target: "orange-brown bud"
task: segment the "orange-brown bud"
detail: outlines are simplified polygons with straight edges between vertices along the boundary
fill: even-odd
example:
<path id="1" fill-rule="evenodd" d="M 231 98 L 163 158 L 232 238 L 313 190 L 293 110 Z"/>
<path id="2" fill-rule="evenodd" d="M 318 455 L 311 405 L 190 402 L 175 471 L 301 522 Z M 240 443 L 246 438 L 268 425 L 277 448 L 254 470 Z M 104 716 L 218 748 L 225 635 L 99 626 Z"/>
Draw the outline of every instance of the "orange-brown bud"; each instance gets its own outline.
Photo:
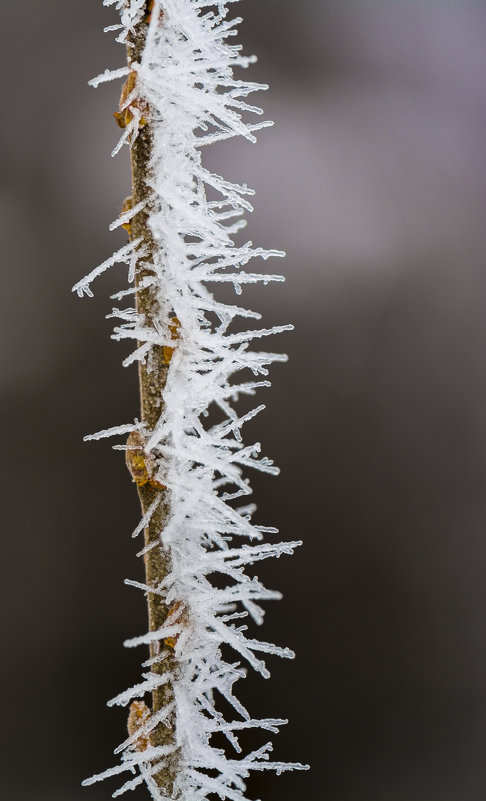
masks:
<path id="1" fill-rule="evenodd" d="M 180 624 L 187 625 L 188 621 L 188 611 L 184 604 L 180 601 L 176 601 L 169 610 L 165 623 L 166 626 Z M 176 633 L 172 636 L 168 636 L 164 638 L 164 644 L 170 648 L 174 648 L 180 635 Z"/>
<path id="2" fill-rule="evenodd" d="M 169 330 L 171 334 L 171 339 L 176 341 L 179 337 L 180 322 L 177 317 L 173 317 L 170 325 L 169 326 Z M 163 358 L 164 364 L 168 365 L 172 358 L 174 351 L 174 347 L 168 346 L 163 346 Z"/>
<path id="3" fill-rule="evenodd" d="M 155 479 L 156 465 L 153 457 L 145 452 L 145 442 L 142 434 L 138 431 L 132 431 L 127 440 L 126 461 L 127 467 L 135 483 L 140 487 L 145 486 L 148 482 L 153 488 L 160 489 L 166 489 L 165 485 Z"/>
<path id="4" fill-rule="evenodd" d="M 125 213 L 132 209 L 133 205 L 132 196 L 126 197 L 122 204 L 121 214 Z M 131 236 L 131 221 L 125 222 L 127 223 L 122 223 L 122 227 L 128 232 L 129 236 Z"/>
<path id="5" fill-rule="evenodd" d="M 130 736 L 134 735 L 151 716 L 151 711 L 143 701 L 135 700 L 130 706 L 127 724 L 128 732 Z M 142 751 L 146 750 L 148 743 L 148 737 L 143 737 L 143 736 L 135 741 L 135 746 L 137 750 Z"/>
<path id="6" fill-rule="evenodd" d="M 142 115 L 139 122 L 139 127 L 143 127 L 148 123 L 149 105 L 140 98 L 134 98 L 127 106 L 127 100 L 135 88 L 137 80 L 137 72 L 133 69 L 129 74 L 122 88 L 119 103 L 119 111 L 113 113 L 113 115 L 119 127 L 123 129 L 132 121 L 134 116 L 133 109 L 138 109 Z"/>

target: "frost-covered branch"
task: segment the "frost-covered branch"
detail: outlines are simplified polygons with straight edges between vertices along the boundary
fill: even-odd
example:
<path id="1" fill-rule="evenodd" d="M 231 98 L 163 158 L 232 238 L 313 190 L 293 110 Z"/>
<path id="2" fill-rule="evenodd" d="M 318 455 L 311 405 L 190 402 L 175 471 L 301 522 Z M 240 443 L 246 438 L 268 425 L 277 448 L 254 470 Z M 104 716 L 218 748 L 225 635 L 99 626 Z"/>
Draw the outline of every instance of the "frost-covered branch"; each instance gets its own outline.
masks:
<path id="1" fill-rule="evenodd" d="M 244 571 L 259 560 L 291 553 L 301 542 L 264 543 L 263 536 L 278 533 L 272 527 L 253 524 L 254 505 L 236 506 L 235 501 L 252 493 L 246 473 L 248 466 L 275 475 L 278 471 L 272 461 L 260 455 L 260 443 L 243 444 L 243 425 L 265 408 L 262 404 L 242 415 L 233 408 L 238 399 L 268 385 L 268 365 L 286 359 L 283 355 L 252 350 L 254 340 L 288 330 L 292 326 L 235 329 L 238 319 L 258 320 L 260 315 L 241 306 L 220 302 L 210 288 L 226 281 L 240 295 L 245 284 L 283 280 L 281 276 L 243 270 L 250 261 L 284 255 L 279 251 L 235 243 L 233 238 L 244 225 L 243 214 L 253 209 L 247 198 L 254 193 L 244 184 L 232 183 L 204 168 L 202 157 L 204 146 L 237 135 L 255 142 L 255 132 L 271 123 L 251 120 L 263 111 L 245 100 L 249 94 L 267 87 L 235 78 L 234 68 L 245 68 L 255 61 L 230 42 L 241 19 L 227 17 L 232 0 L 103 0 L 120 12 L 120 23 L 109 27 L 128 51 L 128 67 L 106 71 L 90 82 L 93 86 L 125 76 L 117 122 L 123 130 L 114 154 L 125 144 L 129 145 L 132 171 L 132 193 L 111 229 L 124 226 L 130 241 L 74 286 L 79 295 L 92 296 L 91 282 L 117 262 L 127 263 L 129 287 L 112 296 L 118 301 L 134 296 L 135 307 L 113 308 L 114 338 L 134 340 L 135 348 L 123 364 L 138 363 L 142 419 L 93 434 L 85 439 L 129 434 L 123 449 L 141 499 L 142 517 L 132 536 L 144 533 L 145 581 L 126 581 L 146 594 L 149 613 L 148 632 L 126 640 L 127 647 L 150 646 L 142 681 L 113 698 L 110 704 L 130 705 L 129 735 L 117 749 L 123 763 L 90 778 L 87 784 L 128 771 L 133 774 L 114 795 L 118 795 L 145 782 L 153 798 L 198 801 L 215 797 L 245 801 L 245 780 L 251 770 L 273 769 L 277 773 L 306 766 L 269 760 L 270 743 L 244 756 L 236 733 L 255 728 L 275 733 L 286 720 L 252 718 L 233 693 L 233 685 L 246 674 L 241 664 L 226 661 L 221 648 L 228 645 L 242 661 L 266 677 L 270 674 L 261 654 L 293 657 L 291 650 L 250 637 L 245 619 L 261 625 L 263 618 L 262 602 L 281 597 Z M 217 708 L 218 699 L 225 698 L 238 717 L 227 720 Z M 224 734 L 232 753 L 213 739 Z"/>

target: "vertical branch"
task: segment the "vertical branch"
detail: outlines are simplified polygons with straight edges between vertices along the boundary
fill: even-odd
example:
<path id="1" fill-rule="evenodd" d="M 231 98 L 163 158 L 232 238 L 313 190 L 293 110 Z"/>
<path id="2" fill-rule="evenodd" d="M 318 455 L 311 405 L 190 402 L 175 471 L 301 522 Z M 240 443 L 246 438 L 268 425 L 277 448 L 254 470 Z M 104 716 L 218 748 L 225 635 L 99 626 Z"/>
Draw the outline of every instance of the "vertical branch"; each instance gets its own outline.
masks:
<path id="1" fill-rule="evenodd" d="M 153 799 L 168 801 L 181 798 L 246 800 L 244 780 L 251 770 L 306 770 L 305 764 L 269 760 L 270 742 L 245 755 L 236 738 L 248 728 L 275 732 L 286 720 L 252 718 L 233 694 L 233 685 L 243 677 L 242 659 L 265 678 L 270 675 L 260 652 L 292 659 L 291 649 L 256 640 L 233 620 L 248 616 L 261 624 L 264 611 L 259 602 L 280 598 L 244 570 L 259 560 L 291 553 L 301 542 L 262 542 L 262 533 L 277 533 L 275 529 L 251 523 L 251 506 L 236 507 L 230 502 L 251 492 L 244 470 L 251 467 L 273 475 L 278 471 L 271 460 L 259 456 L 260 443 L 244 446 L 239 429 L 264 407 L 260 405 L 241 417 L 234 405 L 240 397 L 266 385 L 267 365 L 286 359 L 283 355 L 257 351 L 249 346 L 255 339 L 292 329 L 287 325 L 228 333 L 228 326 L 239 317 L 260 319 L 252 310 L 219 302 L 207 284 L 227 282 L 239 293 L 243 284 L 284 280 L 281 276 L 244 271 L 250 259 L 285 255 L 278 251 L 237 245 L 231 237 L 241 226 L 240 215 L 252 209 L 245 196 L 253 192 L 248 186 L 231 183 L 203 167 L 200 147 L 238 134 L 255 142 L 254 132 L 270 123 L 246 121 L 246 112 L 260 114 L 262 110 L 246 103 L 247 94 L 267 86 L 233 79 L 233 68 L 245 68 L 253 61 L 227 42 L 240 18 L 227 19 L 229 0 L 165 0 L 165 14 L 160 11 L 161 0 L 102 0 L 121 11 L 120 37 L 128 46 L 128 69 L 104 71 L 93 84 L 127 75 L 116 120 L 127 129 L 114 151 L 129 142 L 133 192 L 118 223 L 128 229 L 131 241 L 75 285 L 77 293 L 91 295 L 90 282 L 118 260 L 134 266 L 136 311 L 114 309 L 113 316 L 125 321 L 115 328 L 115 338 L 137 337 L 140 345 L 126 362 L 138 359 L 142 426 L 120 426 L 100 432 L 93 438 L 129 431 L 126 462 L 137 485 L 146 526 L 144 556 L 150 634 L 127 641 L 128 646 L 150 642 L 150 679 L 113 698 L 112 703 L 132 701 L 128 721 L 129 738 L 119 747 L 123 763 L 85 781 L 87 785 L 125 771 L 138 774 L 123 785 L 115 796 L 146 781 Z M 177 445 L 169 464 L 156 464 L 171 437 Z M 168 547 L 168 521 L 183 520 L 172 547 Z M 175 380 L 167 381 L 170 361 L 179 336 L 183 343 L 173 364 Z M 202 419 L 217 406 L 224 417 L 218 425 Z M 219 737 L 225 736 L 237 752 L 227 756 Z M 146 688 L 152 692 L 152 710 L 139 697 Z M 233 711 L 226 718 L 217 706 L 222 697 Z M 233 649 L 239 661 L 234 664 L 223 656 L 227 647 Z M 206 197 L 207 187 L 221 197 L 214 202 Z M 238 383 L 241 370 L 249 370 L 250 379 Z M 155 451 L 147 451 L 147 433 Z M 169 610 L 165 598 L 175 599 Z"/>
<path id="2" fill-rule="evenodd" d="M 152 261 L 156 246 L 148 222 L 151 204 L 151 192 L 148 184 L 153 148 L 153 133 L 150 119 L 140 129 L 130 148 L 132 183 L 132 207 L 145 200 L 144 209 L 132 218 L 130 226 L 130 239 L 141 238 L 145 255 L 142 263 L 137 264 L 135 278 L 136 287 L 140 285 L 141 280 L 152 273 L 148 264 Z M 144 555 L 146 581 L 147 586 L 156 588 L 170 571 L 169 555 L 163 544 L 161 535 L 169 514 L 169 501 L 166 490 L 154 487 L 148 483 L 137 487 L 144 515 L 161 492 L 163 496 L 144 532 L 145 547 L 151 547 Z M 139 361 L 139 378 L 141 417 L 147 430 L 153 430 L 163 410 L 162 399 L 167 378 L 168 366 L 162 346 L 154 345 L 145 361 Z M 136 296 L 136 307 L 147 328 L 153 328 L 159 311 L 156 293 L 153 287 L 138 289 Z M 127 38 L 127 55 L 128 65 L 140 61 L 144 49 L 148 26 L 147 19 L 151 3 L 147 2 L 147 14 Z M 169 611 L 160 594 L 147 592 L 149 631 L 156 631 L 163 625 Z M 175 723 L 172 712 L 167 719 L 158 723 L 150 737 L 150 743 L 153 747 L 172 745 L 175 740 Z M 158 640 L 150 644 L 150 656 L 154 660 L 151 670 L 160 676 L 175 669 L 175 660 L 171 649 L 165 651 L 163 659 L 156 659 L 162 646 Z M 173 684 L 169 681 L 152 692 L 152 714 L 156 714 L 174 700 Z M 170 762 L 154 776 L 157 785 L 168 797 L 172 796 L 176 766 Z"/>

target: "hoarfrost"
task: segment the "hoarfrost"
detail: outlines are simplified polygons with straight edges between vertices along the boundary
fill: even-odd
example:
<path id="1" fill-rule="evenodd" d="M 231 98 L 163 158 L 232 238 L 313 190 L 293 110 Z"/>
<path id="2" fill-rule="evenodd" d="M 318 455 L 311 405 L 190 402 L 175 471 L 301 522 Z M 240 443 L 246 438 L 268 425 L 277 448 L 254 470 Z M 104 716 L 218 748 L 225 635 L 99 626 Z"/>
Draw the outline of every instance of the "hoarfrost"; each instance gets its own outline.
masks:
<path id="1" fill-rule="evenodd" d="M 132 103 L 133 117 L 113 153 L 137 135 L 140 113 L 132 101 L 138 98 L 150 109 L 153 143 L 148 221 L 157 248 L 143 285 L 155 288 L 160 312 L 154 326 L 148 327 L 134 309 L 114 309 L 112 316 L 122 321 L 114 328 L 114 339 L 134 339 L 138 347 L 123 362 L 148 361 L 154 344 L 173 348 L 158 424 L 149 432 L 137 421 L 85 437 L 93 440 L 143 429 L 147 450 L 156 462 L 170 501 L 170 515 L 158 543 L 152 543 L 139 553 L 161 546 L 170 551 L 171 571 L 157 588 L 126 580 L 129 585 L 162 595 L 167 603 L 181 603 L 185 618 L 174 616 L 160 629 L 125 641 L 131 647 L 158 641 L 158 655 L 143 663 L 148 667 L 165 657 L 164 637 L 174 637 L 178 674 L 146 672 L 143 682 L 119 694 L 108 703 L 125 705 L 165 682 L 171 682 L 175 700 L 117 748 L 123 763 L 85 781 L 86 785 L 127 771 L 138 774 L 115 793 L 115 797 L 145 781 L 153 799 L 166 798 L 152 777 L 176 749 L 178 754 L 178 776 L 173 795 L 185 801 L 203 801 L 209 797 L 245 801 L 245 779 L 251 770 L 272 769 L 278 773 L 308 766 L 269 761 L 270 743 L 236 760 L 211 743 L 213 734 L 223 733 L 238 755 L 242 752 L 235 733 L 252 727 L 276 733 L 285 719 L 253 719 L 233 694 L 233 685 L 246 674 L 240 663 L 225 662 L 220 648 L 226 644 L 265 678 L 270 674 L 259 653 L 293 658 L 291 650 L 251 638 L 237 620 L 248 616 L 259 625 L 264 619 L 260 602 L 281 597 L 243 571 L 260 560 L 292 553 L 301 542 L 262 543 L 263 534 L 275 534 L 276 529 L 252 524 L 253 503 L 236 508 L 230 502 L 252 492 L 242 469 L 250 467 L 275 475 L 279 469 L 260 454 L 260 443 L 243 446 L 241 427 L 264 408 L 262 404 L 239 416 L 231 405 L 242 395 L 252 396 L 258 388 L 269 386 L 267 366 L 287 357 L 249 349 L 252 340 L 292 329 L 288 325 L 226 333 L 235 318 L 260 319 L 256 312 L 217 301 L 208 285 L 229 282 L 240 295 L 244 285 L 284 280 L 281 275 L 249 273 L 242 269 L 251 259 L 283 256 L 282 251 L 235 244 L 231 237 L 245 224 L 241 216 L 253 208 L 247 199 L 254 191 L 209 172 L 202 164 L 201 147 L 238 135 L 255 142 L 254 132 L 272 123 L 251 121 L 251 115 L 263 112 L 243 99 L 267 86 L 234 78 L 233 70 L 254 62 L 228 41 L 241 19 L 228 20 L 228 7 L 239 0 L 154 0 L 141 63 L 131 65 L 137 73 L 136 88 L 124 105 Z M 73 291 L 92 296 L 91 281 L 119 261 L 129 266 L 129 282 L 133 282 L 136 264 L 147 255 L 141 237 L 128 243 L 76 284 Z M 144 0 L 103 0 L 120 12 L 120 24 L 108 27 L 123 44 L 147 8 Z M 161 718 L 174 715 L 176 746 L 136 750 L 136 739 L 149 733 Z M 225 698 L 241 719 L 227 721 L 216 707 L 217 696 Z M 127 75 L 124 67 L 106 71 L 90 82 L 92 86 Z M 144 203 L 122 214 L 109 228 L 128 223 Z M 132 535 L 139 534 L 155 512 L 158 499 L 147 511 Z M 217 407 L 221 421 L 208 427 L 204 419 Z M 175 315 L 179 324 L 176 347 L 170 331 Z M 133 287 L 112 295 L 117 301 L 135 292 Z M 220 198 L 208 201 L 207 189 Z M 241 545 L 241 538 L 257 544 Z M 211 580 L 219 574 L 218 587 Z M 251 375 L 241 380 L 240 371 Z"/>

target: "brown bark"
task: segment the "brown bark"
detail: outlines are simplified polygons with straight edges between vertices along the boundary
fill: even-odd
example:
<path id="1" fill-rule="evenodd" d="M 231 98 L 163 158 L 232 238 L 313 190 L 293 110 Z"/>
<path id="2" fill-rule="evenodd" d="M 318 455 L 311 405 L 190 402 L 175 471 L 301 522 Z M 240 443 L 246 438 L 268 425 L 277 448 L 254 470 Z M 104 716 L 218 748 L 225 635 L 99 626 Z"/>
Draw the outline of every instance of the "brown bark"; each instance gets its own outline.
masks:
<path id="1" fill-rule="evenodd" d="M 140 237 L 149 255 L 154 253 L 155 245 L 148 223 L 150 208 L 150 191 L 148 182 L 153 145 L 153 134 L 149 113 L 147 122 L 139 131 L 130 148 L 132 180 L 132 202 L 133 206 L 146 199 L 149 204 L 131 220 L 129 236 L 133 239 Z M 148 483 L 138 488 L 143 514 L 161 493 L 162 499 L 144 532 L 145 547 L 157 543 L 144 555 L 146 583 L 149 587 L 157 587 L 170 570 L 169 553 L 164 549 L 161 534 L 169 514 L 169 498 L 166 490 L 157 488 Z M 139 362 L 139 375 L 141 418 L 148 430 L 152 430 L 159 419 L 163 408 L 163 393 L 167 377 L 168 366 L 163 347 L 154 346 L 146 363 Z M 158 311 L 157 298 L 153 288 L 145 288 L 136 292 L 136 306 L 147 327 L 152 327 Z M 139 61 L 143 51 L 148 26 L 146 21 L 152 4 L 147 1 L 147 16 L 136 27 L 135 32 L 129 36 L 127 50 L 128 65 Z M 169 610 L 160 595 L 147 592 L 149 631 L 155 631 L 163 625 Z M 159 723 L 150 736 L 151 746 L 172 745 L 175 740 L 175 721 L 172 714 L 166 722 Z M 167 797 L 172 798 L 174 781 L 177 769 L 177 758 L 172 758 L 165 768 L 155 774 L 154 778 L 159 788 Z M 173 651 L 156 641 L 150 647 L 150 656 L 155 658 L 162 648 L 166 654 L 164 659 L 153 664 L 152 671 L 159 675 L 177 669 Z M 152 714 L 157 712 L 174 699 L 172 683 L 168 682 L 152 693 Z M 135 280 L 137 287 L 142 279 L 152 272 L 149 267 L 137 264 Z M 151 255 L 144 257 L 144 262 L 150 263 Z"/>

